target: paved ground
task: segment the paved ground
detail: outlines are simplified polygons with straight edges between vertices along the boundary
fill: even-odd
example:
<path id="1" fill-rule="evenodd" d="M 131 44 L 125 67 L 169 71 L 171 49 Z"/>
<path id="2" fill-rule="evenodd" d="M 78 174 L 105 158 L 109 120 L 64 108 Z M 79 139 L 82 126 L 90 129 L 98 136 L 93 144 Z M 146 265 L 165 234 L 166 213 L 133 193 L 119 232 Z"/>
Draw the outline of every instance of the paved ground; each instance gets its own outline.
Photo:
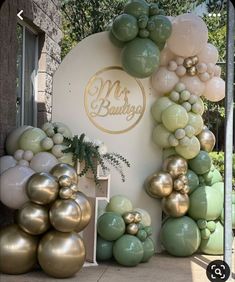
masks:
<path id="1" fill-rule="evenodd" d="M 203 282 L 209 281 L 206 276 L 206 268 L 209 262 L 216 259 L 222 259 L 222 256 L 214 256 L 196 255 L 186 258 L 176 258 L 163 253 L 152 258 L 148 263 L 140 264 L 136 267 L 121 267 L 115 263 L 101 264 L 98 266 L 92 266 L 83 268 L 76 276 L 68 279 L 55 279 L 49 277 L 41 271 L 37 271 L 22 275 L 15 276 L 2 274 L 0 277 L 0 282 L 51 282 L 55 281 L 82 282 Z M 233 272 L 233 281 L 235 281 L 235 266 Z M 235 253 L 232 261 L 235 262 Z"/>

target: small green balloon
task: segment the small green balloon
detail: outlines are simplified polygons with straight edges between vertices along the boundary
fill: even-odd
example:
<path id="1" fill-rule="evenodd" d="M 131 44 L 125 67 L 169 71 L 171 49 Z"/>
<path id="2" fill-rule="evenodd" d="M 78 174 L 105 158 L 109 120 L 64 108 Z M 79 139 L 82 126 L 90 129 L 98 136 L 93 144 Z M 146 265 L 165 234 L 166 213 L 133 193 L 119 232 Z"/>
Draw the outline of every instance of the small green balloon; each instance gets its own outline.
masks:
<path id="1" fill-rule="evenodd" d="M 138 33 L 139 37 L 144 38 L 148 38 L 149 36 L 149 31 L 146 29 L 140 29 L 139 31 L 139 35 Z"/>
<path id="2" fill-rule="evenodd" d="M 123 48 L 125 45 L 125 43 L 124 42 L 119 40 L 113 35 L 112 31 L 110 31 L 109 34 L 109 38 L 113 45 L 114 45 L 119 48 Z"/>
<path id="3" fill-rule="evenodd" d="M 163 111 L 162 116 L 162 121 L 164 125 L 169 131 L 173 132 L 178 129 L 180 128 L 184 128 L 187 125 L 188 121 L 188 114 L 186 110 L 181 106 L 177 104 L 173 104 Z"/>
<path id="4" fill-rule="evenodd" d="M 159 7 L 157 3 L 151 3 L 149 6 L 149 15 L 152 16 L 160 14 L 159 13 Z"/>
<path id="5" fill-rule="evenodd" d="M 188 194 L 191 194 L 199 185 L 199 180 L 197 174 L 192 171 L 193 170 L 188 169 L 187 173 L 186 174 L 186 175 L 188 179 L 188 185 L 190 190 L 189 190 Z"/>
<path id="6" fill-rule="evenodd" d="M 222 175 L 220 173 L 217 169 L 214 169 L 212 172 L 210 169 L 210 171 L 203 175 L 203 176 L 205 180 L 206 184 L 210 186 L 216 183 L 224 181 L 223 180 Z"/>
<path id="7" fill-rule="evenodd" d="M 171 133 L 165 128 L 163 124 L 160 124 L 154 128 L 153 133 L 153 141 L 159 146 L 163 148 L 167 148 L 171 147 L 169 143 L 169 137 Z"/>
<path id="8" fill-rule="evenodd" d="M 140 263 L 143 257 L 144 253 L 144 251 L 143 246 L 140 240 L 135 236 L 125 234 L 127 235 L 124 235 L 115 242 L 113 248 L 113 255 L 116 261 L 120 264 L 126 266 L 135 266 L 139 263 Z"/>
<path id="9" fill-rule="evenodd" d="M 163 111 L 169 107 L 170 106 L 174 104 L 168 97 L 161 97 L 155 101 L 151 108 L 151 112 L 153 117 L 157 122 L 161 123 L 162 121 L 162 119 L 161 119 Z"/>
<path id="10" fill-rule="evenodd" d="M 216 225 L 215 221 L 208 221 L 207 223 L 207 227 L 210 231 L 211 233 L 215 231 L 216 227 Z"/>
<path id="11" fill-rule="evenodd" d="M 190 160 L 189 161 L 188 163 L 190 168 L 197 174 L 199 174 L 199 175 L 207 173 L 210 170 L 212 163 L 211 159 L 208 153 L 204 151 L 200 151 L 198 155 L 194 158 Z"/>
<path id="12" fill-rule="evenodd" d="M 183 145 L 179 144 L 179 145 L 175 147 L 176 152 L 181 156 L 186 159 L 189 160 L 197 156 L 200 151 L 200 143 L 198 139 L 194 136 L 193 135 L 190 139 L 189 137 L 187 143 Z M 185 136 L 184 138 L 186 138 Z"/>
<path id="13" fill-rule="evenodd" d="M 203 240 L 209 239 L 209 238 L 211 234 L 210 230 L 207 228 L 203 229 L 201 231 L 201 239 L 205 239 Z"/>
<path id="14" fill-rule="evenodd" d="M 124 12 L 133 16 L 137 18 L 139 18 L 140 16 L 147 15 L 148 17 L 149 13 L 149 7 L 147 3 L 143 0 L 129 0 L 125 6 L 124 8 Z"/>
<path id="15" fill-rule="evenodd" d="M 116 240 L 124 234 L 125 230 L 125 223 L 123 219 L 119 214 L 112 212 L 107 212 L 100 216 L 97 223 L 97 230 L 99 235 L 104 239 L 109 241 L 113 241 Z"/>
<path id="16" fill-rule="evenodd" d="M 136 235 L 138 237 L 140 241 L 145 241 L 148 236 L 146 231 L 142 229 L 138 230 L 138 231 Z"/>
<path id="17" fill-rule="evenodd" d="M 144 252 L 143 257 L 141 261 L 142 263 L 147 262 L 148 262 L 150 258 L 154 255 L 155 251 L 154 244 L 151 238 L 147 238 L 146 240 L 142 242 L 142 244 Z"/>
<path id="18" fill-rule="evenodd" d="M 109 202 L 109 203 L 106 208 L 106 211 L 110 212 L 114 212 L 118 214 L 122 215 L 125 213 L 133 210 L 133 206 L 132 203 L 126 196 L 122 195 L 116 195 L 112 196 Z"/>
<path id="19" fill-rule="evenodd" d="M 150 39 L 157 43 L 161 42 L 165 42 L 170 36 L 172 31 L 172 25 L 169 19 L 166 17 L 162 15 L 157 15 L 150 18 L 152 20 L 155 22 L 155 29 L 150 32 Z"/>
<path id="20" fill-rule="evenodd" d="M 139 17 L 138 20 L 138 27 L 142 29 L 145 29 L 147 27 L 148 19 L 149 19 L 148 16 L 144 15 L 143 15 Z"/>
<path id="21" fill-rule="evenodd" d="M 122 14 L 118 16 L 117 16 L 114 21 L 112 27 L 112 32 L 115 37 L 119 40 L 125 42 L 132 40 L 137 36 L 138 32 L 138 28 L 137 19 L 134 17 L 130 15 L 126 14 Z"/>
<path id="22" fill-rule="evenodd" d="M 207 226 L 207 221 L 203 219 L 199 219 L 198 221 L 197 219 L 197 224 L 200 230 L 201 229 L 205 229 Z"/>
<path id="23" fill-rule="evenodd" d="M 190 112 L 188 114 L 188 125 L 192 126 L 195 130 L 195 135 L 198 135 L 202 130 L 204 125 L 203 120 L 201 116 L 201 115 Z"/>
<path id="24" fill-rule="evenodd" d="M 152 226 L 148 226 L 144 227 L 144 229 L 149 237 L 150 236 L 151 236 L 153 232 Z"/>
<path id="25" fill-rule="evenodd" d="M 97 260 L 101 261 L 110 260 L 112 257 L 112 253 L 113 243 L 114 242 L 105 240 L 99 236 L 97 238 L 96 255 Z"/>
<path id="26" fill-rule="evenodd" d="M 23 132 L 23 133 L 20 137 L 19 141 L 19 145 L 20 149 L 26 150 L 30 150 L 31 151 L 35 154 L 39 152 L 40 152 L 44 151 L 42 147 L 41 146 L 41 141 L 45 138 L 47 137 L 44 131 L 38 128 L 30 128 Z"/>
<path id="27" fill-rule="evenodd" d="M 126 45 L 122 53 L 122 64 L 125 71 L 132 76 L 139 78 L 145 78 L 150 76 L 153 72 L 157 70 L 160 60 L 160 52 L 157 46 L 150 39 L 144 38 L 137 38 L 126 44 Z"/>

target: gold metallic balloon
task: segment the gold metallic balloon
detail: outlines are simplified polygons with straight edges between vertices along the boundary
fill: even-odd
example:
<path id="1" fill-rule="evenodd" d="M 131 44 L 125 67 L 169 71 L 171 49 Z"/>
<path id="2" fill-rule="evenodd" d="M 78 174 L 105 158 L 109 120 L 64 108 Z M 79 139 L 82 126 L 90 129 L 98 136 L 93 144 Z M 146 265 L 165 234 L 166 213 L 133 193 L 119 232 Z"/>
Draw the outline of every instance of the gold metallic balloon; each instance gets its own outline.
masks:
<path id="1" fill-rule="evenodd" d="M 185 68 L 189 68 L 193 66 L 193 62 L 191 58 L 185 58 L 183 64 L 183 65 Z"/>
<path id="2" fill-rule="evenodd" d="M 72 199 L 68 200 L 62 200 L 58 199 L 52 206 L 49 212 L 49 215 L 50 221 L 54 228 L 59 231 L 64 232 L 69 232 L 73 231 L 79 226 L 81 219 L 81 210 L 78 204 L 73 200 Z"/>
<path id="3" fill-rule="evenodd" d="M 198 64 L 199 60 L 198 56 L 194 55 L 196 56 L 191 57 L 192 62 L 194 66 L 197 64 Z"/>
<path id="4" fill-rule="evenodd" d="M 188 193 L 190 189 L 188 185 L 186 184 L 185 183 L 184 188 L 179 192 L 182 194 L 188 194 Z"/>
<path id="5" fill-rule="evenodd" d="M 191 76 L 195 76 L 197 74 L 197 70 L 195 66 L 193 66 L 187 69 L 187 74 Z"/>
<path id="6" fill-rule="evenodd" d="M 27 202 L 19 211 L 17 214 L 17 222 L 20 227 L 26 232 L 32 235 L 38 235 L 43 233 L 48 230 L 49 226 L 50 228 L 49 216 L 47 207 L 30 202 Z"/>
<path id="7" fill-rule="evenodd" d="M 72 183 L 72 181 L 70 177 L 66 175 L 63 175 L 59 177 L 59 185 L 63 187 L 67 187 L 71 185 Z"/>
<path id="8" fill-rule="evenodd" d="M 133 235 L 137 234 L 138 230 L 138 225 L 135 223 L 131 223 L 127 225 L 126 229 L 126 233 Z"/>
<path id="9" fill-rule="evenodd" d="M 77 272 L 81 269 L 85 261 L 86 252 L 85 251 L 85 247 L 83 241 L 79 235 L 76 232 L 64 233 L 54 230 L 47 233 L 41 240 L 39 244 L 38 253 L 38 260 L 41 267 L 48 275 L 58 278 L 65 278 L 73 276 Z"/>
<path id="10" fill-rule="evenodd" d="M 178 179 L 175 179 L 174 182 L 174 190 L 179 191 L 183 189 L 184 188 L 184 184 L 182 180 Z"/>
<path id="11" fill-rule="evenodd" d="M 170 216 L 175 217 L 180 217 L 184 215 L 188 211 L 189 205 L 189 198 L 187 194 L 183 194 L 176 192 L 172 192 L 169 196 L 162 199 L 162 208 L 165 213 Z"/>
<path id="12" fill-rule="evenodd" d="M 184 158 L 178 156 L 174 156 L 169 162 L 167 166 L 167 169 L 169 173 L 174 179 L 181 175 L 182 174 L 186 174 L 187 172 L 188 167 L 187 162 Z"/>
<path id="13" fill-rule="evenodd" d="M 126 224 L 129 224 L 134 222 L 135 218 L 134 214 L 131 212 L 127 212 L 122 215 L 123 219 Z"/>
<path id="14" fill-rule="evenodd" d="M 0 272 L 10 274 L 21 274 L 29 271 L 35 266 L 37 259 L 37 249 L 38 239 L 36 236 L 32 236 L 26 233 L 22 230 L 18 226 L 14 224 L 15 225 L 10 225 L 0 230 Z"/>
<path id="15" fill-rule="evenodd" d="M 72 184 L 71 183 L 70 188 L 73 192 L 78 192 L 79 190 L 79 188 L 77 184 Z"/>
<path id="16" fill-rule="evenodd" d="M 78 180 L 78 177 L 75 168 L 67 164 L 61 163 L 53 167 L 50 173 L 58 179 L 62 176 L 66 175 L 67 176 L 71 178 L 72 183 L 77 184 Z"/>
<path id="17" fill-rule="evenodd" d="M 90 203 L 88 199 L 85 195 L 85 194 L 81 192 L 77 192 L 75 195 L 74 199 L 80 208 L 81 210 L 81 217 L 80 224 L 76 227 L 75 231 L 78 232 L 79 232 L 85 228 L 89 223 L 91 219 L 92 215 L 92 208 Z"/>
<path id="18" fill-rule="evenodd" d="M 169 162 L 175 158 L 176 157 L 178 157 L 176 155 L 172 155 L 170 156 L 165 159 L 164 160 L 162 165 L 162 169 L 164 172 L 168 172 L 168 166 Z"/>
<path id="19" fill-rule="evenodd" d="M 59 194 L 60 198 L 64 199 L 68 199 L 72 198 L 74 191 L 69 187 L 62 187 L 59 192 Z"/>
<path id="20" fill-rule="evenodd" d="M 207 152 L 211 152 L 213 149 L 215 145 L 216 140 L 214 134 L 207 128 L 206 128 L 201 131 L 201 132 L 197 137 L 199 141 L 201 146 L 201 150 L 203 150 Z"/>
<path id="21" fill-rule="evenodd" d="M 180 179 L 184 184 L 188 184 L 188 179 L 186 175 L 181 175 L 177 178 Z"/>
<path id="22" fill-rule="evenodd" d="M 57 198 L 59 190 L 59 186 L 57 181 L 55 177 L 49 174 L 49 173 L 42 172 L 40 173 L 36 173 L 32 175 L 29 179 L 27 183 L 26 190 L 28 196 L 31 201 L 37 204 L 44 205 L 46 205 L 52 202 Z"/>
<path id="23" fill-rule="evenodd" d="M 172 191 L 173 187 L 173 183 L 172 178 L 170 174 L 165 172 L 160 172 L 156 175 L 158 176 L 153 177 L 150 183 L 148 191 L 149 195 L 155 198 L 161 198 L 169 195 Z"/>
<path id="24" fill-rule="evenodd" d="M 134 217 L 134 223 L 138 223 L 141 222 L 142 218 L 141 214 L 140 213 L 135 211 L 134 213 L 133 211 Z"/>

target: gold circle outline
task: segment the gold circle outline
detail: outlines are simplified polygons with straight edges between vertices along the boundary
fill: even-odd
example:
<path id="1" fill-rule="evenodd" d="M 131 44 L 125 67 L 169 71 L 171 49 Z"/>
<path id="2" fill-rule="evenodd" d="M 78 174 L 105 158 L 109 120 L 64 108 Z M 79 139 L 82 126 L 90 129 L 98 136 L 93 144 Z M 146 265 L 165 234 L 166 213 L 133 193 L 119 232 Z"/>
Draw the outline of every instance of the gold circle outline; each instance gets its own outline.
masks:
<path id="1" fill-rule="evenodd" d="M 146 106 L 146 98 L 145 91 L 143 86 L 139 80 L 133 77 L 133 78 L 137 83 L 141 90 L 141 92 L 143 99 L 143 109 L 142 113 L 136 121 L 136 122 L 129 127 L 123 130 L 115 131 L 107 129 L 101 126 L 92 119 L 89 114 L 88 110 L 87 93 L 89 85 L 92 79 L 96 76 L 108 70 L 119 70 L 123 71 L 125 70 L 121 67 L 117 66 L 109 66 L 111 67 L 106 67 L 100 70 L 93 75 L 89 80 L 86 86 L 84 94 L 84 105 L 86 113 L 90 121 L 99 129 L 104 132 L 111 134 L 121 134 L 131 130 L 132 129 L 137 125 L 142 118 L 145 112 Z"/>

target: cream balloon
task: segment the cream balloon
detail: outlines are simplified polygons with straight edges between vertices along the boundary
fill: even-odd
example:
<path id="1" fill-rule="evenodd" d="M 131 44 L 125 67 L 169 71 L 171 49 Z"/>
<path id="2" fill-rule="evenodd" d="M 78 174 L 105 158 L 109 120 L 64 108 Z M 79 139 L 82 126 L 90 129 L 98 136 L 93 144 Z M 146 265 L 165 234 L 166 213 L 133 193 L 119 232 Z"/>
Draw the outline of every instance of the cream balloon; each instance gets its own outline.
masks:
<path id="1" fill-rule="evenodd" d="M 219 77 L 214 77 L 210 79 L 206 84 L 205 90 L 203 94 L 206 99 L 213 102 L 217 102 L 221 100 L 225 97 L 225 81 Z"/>
<path id="2" fill-rule="evenodd" d="M 199 63 L 211 63 L 216 64 L 218 60 L 219 56 L 218 51 L 216 47 L 210 43 L 206 43 L 208 44 L 197 54 L 199 61 Z"/>
<path id="3" fill-rule="evenodd" d="M 203 94 L 205 90 L 205 83 L 201 81 L 198 77 L 199 76 L 191 76 L 187 75 L 181 78 L 181 82 L 185 84 L 187 90 L 192 94 L 199 96 L 203 95 Z"/>
<path id="4" fill-rule="evenodd" d="M 169 71 L 166 67 L 162 66 L 152 75 L 151 80 L 153 88 L 156 90 L 157 94 L 161 95 L 169 92 L 173 89 L 178 82 L 179 80 L 178 76 L 174 73 L 176 72 Z"/>
<path id="5" fill-rule="evenodd" d="M 45 132 L 44 131 L 40 129 L 35 127 L 36 128 L 32 128 L 28 129 L 20 136 L 19 141 L 19 145 L 20 149 L 26 150 L 30 150 L 34 153 L 37 153 L 43 151 L 43 149 L 41 146 L 41 142 L 46 136 Z"/>
<path id="6" fill-rule="evenodd" d="M 203 120 L 201 116 L 202 115 L 191 113 L 193 112 L 189 112 L 188 115 L 188 125 L 192 126 L 195 130 L 195 135 L 198 135 L 202 130 L 204 125 Z"/>
<path id="7" fill-rule="evenodd" d="M 48 152 L 39 152 L 33 157 L 30 163 L 30 166 L 34 171 L 39 172 L 49 172 L 53 167 L 59 163 L 55 156 Z"/>
<path id="8" fill-rule="evenodd" d="M 170 61 L 176 56 L 169 50 L 170 49 L 166 47 L 161 51 L 160 56 L 160 65 L 163 66 L 167 66 L 169 62 Z"/>
<path id="9" fill-rule="evenodd" d="M 3 204 L 10 208 L 15 209 L 20 209 L 23 205 L 26 202 L 30 200 L 27 196 L 26 191 L 26 184 L 31 175 L 33 175 L 35 172 L 31 169 L 29 167 L 16 165 L 16 166 L 5 171 L 0 177 L 0 181 L 1 185 L 0 190 L 0 197 Z"/>
<path id="10" fill-rule="evenodd" d="M 5 156 L 0 157 L 0 175 L 5 171 L 10 168 L 16 166 L 17 162 L 13 157 L 9 155 L 5 155 Z"/>
<path id="11" fill-rule="evenodd" d="M 188 139 L 188 141 L 186 145 L 183 145 L 179 144 L 179 145 L 175 147 L 176 153 L 183 157 L 183 158 L 187 159 L 191 159 L 197 156 L 200 151 L 200 143 L 198 139 L 194 136 L 192 136 L 192 137 Z"/>
<path id="12" fill-rule="evenodd" d="M 172 25 L 172 32 L 171 36 L 167 39 L 167 45 L 170 50 L 177 55 L 185 57 L 193 56 L 197 54 L 206 46 L 208 38 L 208 30 L 206 25 L 204 21 L 199 17 L 193 14 L 189 13 L 187 14 L 183 14 L 178 16 L 173 20 Z"/>

